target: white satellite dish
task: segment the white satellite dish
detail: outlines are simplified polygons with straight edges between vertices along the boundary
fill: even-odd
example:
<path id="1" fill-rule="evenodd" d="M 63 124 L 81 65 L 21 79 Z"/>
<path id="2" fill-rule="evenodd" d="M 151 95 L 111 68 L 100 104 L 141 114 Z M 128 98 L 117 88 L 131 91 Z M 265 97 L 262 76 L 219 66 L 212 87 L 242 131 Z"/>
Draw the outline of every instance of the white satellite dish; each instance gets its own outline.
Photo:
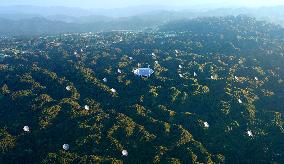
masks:
<path id="1" fill-rule="evenodd" d="M 114 93 L 116 93 L 116 90 L 113 88 L 111 88 L 111 92 Z"/>
<path id="2" fill-rule="evenodd" d="M 25 132 L 29 132 L 30 131 L 29 126 L 24 126 L 23 129 Z"/>
<path id="3" fill-rule="evenodd" d="M 69 145 L 67 144 L 63 144 L 62 148 L 67 151 L 68 149 L 69 151 Z"/>
<path id="4" fill-rule="evenodd" d="M 238 101 L 241 105 L 243 103 L 241 99 L 238 99 Z"/>
<path id="5" fill-rule="evenodd" d="M 209 128 L 209 126 L 208 122 L 204 122 L 204 126 L 205 128 Z"/>
<path id="6" fill-rule="evenodd" d="M 253 134 L 251 130 L 248 130 L 247 133 L 248 136 L 251 137 L 253 136 Z"/>
<path id="7" fill-rule="evenodd" d="M 126 150 L 122 150 L 122 156 L 128 156 L 128 151 Z"/>
<path id="8" fill-rule="evenodd" d="M 91 108 L 87 105 L 84 106 L 85 110 L 89 110 Z"/>
<path id="9" fill-rule="evenodd" d="M 66 90 L 69 91 L 71 90 L 71 86 L 66 86 Z"/>

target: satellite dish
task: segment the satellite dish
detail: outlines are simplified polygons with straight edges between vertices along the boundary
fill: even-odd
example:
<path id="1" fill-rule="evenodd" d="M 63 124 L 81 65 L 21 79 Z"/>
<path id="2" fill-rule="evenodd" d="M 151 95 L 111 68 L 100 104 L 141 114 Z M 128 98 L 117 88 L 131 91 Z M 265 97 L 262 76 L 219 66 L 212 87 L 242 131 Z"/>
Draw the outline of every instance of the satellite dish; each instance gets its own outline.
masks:
<path id="1" fill-rule="evenodd" d="M 128 156 L 128 151 L 126 150 L 122 150 L 122 156 Z"/>
<path id="2" fill-rule="evenodd" d="M 69 151 L 69 145 L 67 144 L 63 144 L 62 148 L 67 151 L 68 149 Z"/>
<path id="3" fill-rule="evenodd" d="M 84 106 L 85 110 L 89 110 L 91 108 L 87 105 Z"/>
<path id="4" fill-rule="evenodd" d="M 239 80 L 239 79 L 236 75 L 235 78 L 238 82 Z"/>
<path id="5" fill-rule="evenodd" d="M 29 132 L 30 131 L 29 126 L 24 126 L 23 129 L 25 132 Z"/>
<path id="6" fill-rule="evenodd" d="M 71 86 L 66 86 L 66 90 L 69 91 L 71 90 Z"/>
<path id="7" fill-rule="evenodd" d="M 247 133 L 248 136 L 251 137 L 253 136 L 253 134 L 251 130 L 248 130 Z"/>
<path id="8" fill-rule="evenodd" d="M 205 128 L 209 128 L 209 126 L 208 122 L 204 122 L 204 126 Z"/>
<path id="9" fill-rule="evenodd" d="M 113 88 L 111 88 L 111 92 L 114 93 L 116 93 L 116 90 Z"/>
<path id="10" fill-rule="evenodd" d="M 241 105 L 243 103 L 241 99 L 238 99 L 238 101 Z"/>
<path id="11" fill-rule="evenodd" d="M 137 68 L 139 69 L 135 69 L 133 72 L 135 75 L 145 77 L 151 77 L 149 76 L 155 72 L 151 69 L 149 68 Z"/>

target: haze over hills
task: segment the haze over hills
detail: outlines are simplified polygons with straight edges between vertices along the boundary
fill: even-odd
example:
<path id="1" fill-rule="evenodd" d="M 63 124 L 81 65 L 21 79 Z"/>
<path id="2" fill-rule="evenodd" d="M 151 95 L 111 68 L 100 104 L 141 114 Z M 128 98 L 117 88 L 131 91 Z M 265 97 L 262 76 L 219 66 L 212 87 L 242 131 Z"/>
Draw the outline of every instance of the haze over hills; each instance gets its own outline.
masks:
<path id="1" fill-rule="evenodd" d="M 92 32 L 118 30 L 143 30 L 149 28 L 154 28 L 167 22 L 182 19 L 190 19 L 198 17 L 203 17 L 237 15 L 246 15 L 277 24 L 284 25 L 284 6 L 253 8 L 227 8 L 205 9 L 195 10 L 197 9 L 182 9 L 178 10 L 160 6 L 140 6 L 128 8 L 106 9 L 85 9 L 65 7 L 50 7 L 28 6 L 2 6 L 0 9 L 0 24 L 1 26 L 0 35 L 32 35 L 57 34 L 67 32 Z"/>
<path id="2" fill-rule="evenodd" d="M 151 12 L 155 11 L 164 10 L 175 10 L 165 6 L 144 6 L 128 7 L 124 8 L 102 9 L 98 8 L 94 9 L 84 9 L 73 7 L 54 6 L 54 7 L 32 6 L 24 6 L 18 5 L 20 6 L 0 6 L 0 14 L 13 14 L 17 13 L 22 14 L 32 14 L 40 16 L 46 17 L 54 15 L 64 15 L 73 17 L 77 17 L 95 15 L 101 15 L 111 17 L 127 17 Z"/>

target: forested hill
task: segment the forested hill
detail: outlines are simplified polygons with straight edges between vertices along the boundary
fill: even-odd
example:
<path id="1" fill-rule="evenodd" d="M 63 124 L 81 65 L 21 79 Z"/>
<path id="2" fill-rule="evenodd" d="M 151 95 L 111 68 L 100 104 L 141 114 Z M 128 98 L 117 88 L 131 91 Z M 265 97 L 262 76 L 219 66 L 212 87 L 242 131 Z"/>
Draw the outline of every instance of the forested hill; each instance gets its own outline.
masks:
<path id="1" fill-rule="evenodd" d="M 186 32 L 210 34 L 226 34 L 233 37 L 239 35 L 246 35 L 252 37 L 263 37 L 275 39 L 280 39 L 284 40 L 284 30 L 281 26 L 268 23 L 264 21 L 259 21 L 254 18 L 245 16 L 240 14 L 239 16 L 217 17 L 196 18 L 188 20 L 180 20 L 172 21 L 163 25 L 159 26 L 160 31 L 168 32 L 172 31 L 179 32 Z"/>
<path id="2" fill-rule="evenodd" d="M 222 53 L 222 54 L 246 56 L 262 58 L 261 60 L 265 60 L 269 56 L 268 65 L 273 65 L 274 61 L 279 64 L 284 61 L 278 59 L 280 58 L 274 56 L 284 55 L 283 54 L 284 28 L 280 26 L 265 22 L 266 21 L 258 21 L 254 18 L 243 16 L 231 16 L 227 17 L 215 17 L 199 18 L 186 20 L 173 21 L 160 26 L 157 31 L 166 33 L 169 36 L 179 35 L 183 39 L 183 43 L 195 41 L 201 45 L 199 48 L 194 48 L 193 51 L 197 53 Z"/>
<path id="3" fill-rule="evenodd" d="M 0 161 L 6 163 L 176 163 L 284 163 L 284 123 L 283 119 L 284 109 L 284 45 L 282 28 L 246 17 L 218 17 L 180 21 L 160 27 L 158 31 L 138 32 L 125 31 L 101 33 L 78 33 L 26 38 L 0 38 Z M 155 72 L 148 78 L 134 76 L 133 69 L 148 66 Z"/>

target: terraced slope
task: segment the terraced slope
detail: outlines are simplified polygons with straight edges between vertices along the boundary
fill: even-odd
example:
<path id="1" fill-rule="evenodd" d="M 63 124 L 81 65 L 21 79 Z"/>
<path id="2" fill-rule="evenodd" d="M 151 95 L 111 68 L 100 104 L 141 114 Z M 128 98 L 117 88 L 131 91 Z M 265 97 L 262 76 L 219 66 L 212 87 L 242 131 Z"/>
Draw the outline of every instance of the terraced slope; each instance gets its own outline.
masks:
<path id="1" fill-rule="evenodd" d="M 0 43 L 1 51 L 9 57 L 2 57 L 0 67 L 0 109 L 0 159 L 6 163 L 274 163 L 284 163 L 284 129 L 283 125 L 284 99 L 284 54 L 283 29 L 246 17 L 227 17 L 225 18 L 208 18 L 186 21 L 181 24 L 170 24 L 160 27 L 160 31 L 144 33 L 125 32 L 74 34 L 36 38 L 2 38 Z M 132 70 L 139 66 L 149 66 L 156 72 L 149 78 L 135 77 Z M 62 144 L 69 144 L 70 150 L 62 150 Z M 128 156 L 121 156 L 121 150 L 128 150 Z M 23 126 L 29 126 L 30 132 L 23 132 Z M 89 106 L 89 110 L 84 109 L 85 105 Z M 65 90 L 68 85 L 71 90 Z M 122 72 L 118 73 L 119 68 Z M 106 78 L 107 82 L 102 81 Z"/>

